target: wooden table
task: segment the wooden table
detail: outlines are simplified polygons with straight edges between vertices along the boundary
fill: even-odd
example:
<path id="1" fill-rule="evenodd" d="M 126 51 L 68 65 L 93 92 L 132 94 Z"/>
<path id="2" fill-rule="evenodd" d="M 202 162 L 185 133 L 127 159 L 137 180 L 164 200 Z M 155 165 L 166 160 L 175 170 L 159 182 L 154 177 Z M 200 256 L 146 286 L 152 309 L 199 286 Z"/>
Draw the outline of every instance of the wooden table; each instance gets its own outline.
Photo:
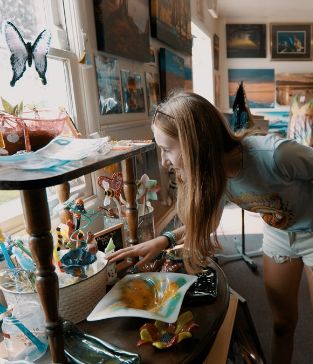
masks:
<path id="1" fill-rule="evenodd" d="M 117 346 L 122 349 L 140 354 L 142 364 L 176 364 L 180 363 L 189 364 L 201 364 L 205 359 L 214 341 L 216 335 L 226 315 L 229 303 L 229 289 L 227 281 L 223 272 L 219 266 L 212 261 L 211 266 L 216 269 L 218 280 L 218 294 L 217 298 L 213 303 L 207 304 L 200 304 L 191 306 L 183 305 L 180 313 L 191 310 L 193 314 L 195 323 L 200 326 L 193 330 L 191 338 L 175 346 L 166 350 L 158 350 L 150 345 L 136 346 L 137 342 L 140 338 L 139 333 L 140 327 L 150 320 L 130 317 L 119 317 L 91 322 L 84 321 L 77 325 L 80 329 L 89 334 L 97 337 Z"/>
<path id="2" fill-rule="evenodd" d="M 133 146 L 126 150 L 112 151 L 105 155 L 97 153 L 83 160 L 66 164 L 58 169 L 45 171 L 41 170 L 33 171 L 25 171 L 12 168 L 0 167 L 0 190 L 21 190 L 23 209 L 27 232 L 30 236 L 29 241 L 33 258 L 36 264 L 36 287 L 44 310 L 52 362 L 57 363 L 66 363 L 61 320 L 58 314 L 58 294 L 59 290 L 58 279 L 52 260 L 53 252 L 53 239 L 50 233 L 51 225 L 46 191 L 46 187 L 58 185 L 112 164 L 121 162 L 124 181 L 124 190 L 127 203 L 126 215 L 128 219 L 130 244 L 137 244 L 137 232 L 138 214 L 135 201 L 136 193 L 134 157 L 139 154 L 147 152 L 155 148 L 154 142 L 143 146 Z"/>

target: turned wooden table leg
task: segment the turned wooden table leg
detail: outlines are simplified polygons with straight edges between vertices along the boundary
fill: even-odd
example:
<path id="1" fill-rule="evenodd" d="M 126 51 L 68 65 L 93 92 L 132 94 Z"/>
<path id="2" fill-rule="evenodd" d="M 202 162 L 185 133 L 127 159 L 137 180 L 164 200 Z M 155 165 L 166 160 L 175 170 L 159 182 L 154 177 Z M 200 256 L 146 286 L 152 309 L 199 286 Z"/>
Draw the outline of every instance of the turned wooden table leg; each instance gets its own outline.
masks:
<path id="1" fill-rule="evenodd" d="M 48 336 L 52 359 L 53 363 L 66 363 L 64 352 L 64 344 L 62 328 L 62 322 L 58 314 L 58 307 L 59 287 L 57 274 L 54 272 L 55 268 L 52 262 L 53 254 L 53 239 L 50 232 L 51 226 L 46 191 L 45 189 L 39 189 L 35 190 L 27 190 L 21 191 L 25 222 L 27 231 L 30 236 L 29 240 L 31 252 L 36 266 L 36 288 L 45 314 L 46 324 L 46 328 Z"/>
<path id="2" fill-rule="evenodd" d="M 58 198 L 60 204 L 62 204 L 69 199 L 70 195 L 70 184 L 68 181 L 56 186 L 56 191 Z M 69 220 L 72 220 L 72 215 L 69 211 L 69 210 L 64 208 L 60 210 L 59 215 L 61 223 L 67 224 L 65 223 Z"/>
<path id="3" fill-rule="evenodd" d="M 135 179 L 135 168 L 134 157 L 121 161 L 123 178 L 124 188 L 124 192 L 127 204 L 126 205 L 126 218 L 128 223 L 129 231 L 129 245 L 133 245 L 138 243 L 138 238 L 137 234 L 138 228 L 138 213 L 136 201 L 136 195 L 137 189 Z"/>

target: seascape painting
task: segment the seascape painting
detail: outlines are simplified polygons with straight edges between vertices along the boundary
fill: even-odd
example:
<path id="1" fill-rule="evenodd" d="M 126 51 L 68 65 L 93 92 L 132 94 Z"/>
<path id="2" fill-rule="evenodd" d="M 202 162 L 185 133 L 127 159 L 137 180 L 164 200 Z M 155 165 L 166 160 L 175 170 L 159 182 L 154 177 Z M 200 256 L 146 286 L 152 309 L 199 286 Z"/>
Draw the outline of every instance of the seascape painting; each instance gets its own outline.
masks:
<path id="1" fill-rule="evenodd" d="M 235 99 L 236 92 L 241 81 L 243 82 L 243 84 L 249 108 L 274 108 L 275 104 L 275 82 L 274 69 L 229 69 L 228 72 L 229 104 L 230 109 L 232 107 Z"/>
<path id="2" fill-rule="evenodd" d="M 97 44 L 98 50 L 112 54 L 141 62 L 150 62 L 149 39 L 150 35 L 149 10 L 148 2 L 145 0 L 94 0 L 94 13 L 96 30 Z"/>
<path id="3" fill-rule="evenodd" d="M 95 58 L 96 71 L 98 88 L 99 98 L 99 110 L 101 115 L 107 114 L 122 113 L 122 103 L 120 81 L 118 63 L 117 59 L 109 57 L 102 55 L 97 55 Z"/>
<path id="4" fill-rule="evenodd" d="M 146 84 L 147 101 L 148 107 L 148 115 L 151 116 L 153 115 L 157 106 L 160 101 L 160 90 L 159 77 L 157 73 L 151 72 L 145 72 Z"/>
<path id="5" fill-rule="evenodd" d="M 226 33 L 227 55 L 228 58 L 262 58 L 266 57 L 266 24 L 226 24 Z"/>
<path id="6" fill-rule="evenodd" d="M 263 116 L 269 122 L 268 127 L 268 131 L 274 133 L 280 134 L 283 137 L 287 137 L 288 125 L 289 125 L 290 115 L 289 110 L 279 110 L 275 111 L 256 111 L 254 114 L 261 116 Z"/>
<path id="7" fill-rule="evenodd" d="M 292 97 L 296 95 L 303 98 L 304 100 L 313 98 L 313 73 L 277 73 L 276 76 L 276 100 L 277 104 L 282 105 L 290 105 Z"/>
<path id="8" fill-rule="evenodd" d="M 160 48 L 159 58 L 160 72 L 161 99 L 163 99 L 167 97 L 171 91 L 179 89 L 184 89 L 185 83 L 185 74 L 184 59 L 166 48 Z"/>
<path id="9" fill-rule="evenodd" d="M 172 47 L 184 53 L 191 55 L 192 42 L 191 27 L 191 17 L 190 0 L 154 0 L 150 1 L 151 23 L 151 36 L 156 38 Z"/>

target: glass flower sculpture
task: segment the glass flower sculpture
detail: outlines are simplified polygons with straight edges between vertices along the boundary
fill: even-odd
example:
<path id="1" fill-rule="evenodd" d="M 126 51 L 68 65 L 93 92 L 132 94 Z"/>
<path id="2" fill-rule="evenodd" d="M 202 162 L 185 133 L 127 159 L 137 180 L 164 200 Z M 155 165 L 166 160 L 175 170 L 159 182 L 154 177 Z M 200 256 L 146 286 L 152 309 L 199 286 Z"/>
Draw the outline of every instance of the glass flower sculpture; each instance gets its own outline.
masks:
<path id="1" fill-rule="evenodd" d="M 193 321 L 193 315 L 191 311 L 186 311 L 178 317 L 176 322 L 171 324 L 156 320 L 154 323 L 147 323 L 143 325 L 140 329 L 140 339 L 137 344 L 138 347 L 145 344 L 150 344 L 159 349 L 165 349 L 177 344 L 183 340 L 192 336 L 191 331 L 194 328 L 199 326 Z"/>

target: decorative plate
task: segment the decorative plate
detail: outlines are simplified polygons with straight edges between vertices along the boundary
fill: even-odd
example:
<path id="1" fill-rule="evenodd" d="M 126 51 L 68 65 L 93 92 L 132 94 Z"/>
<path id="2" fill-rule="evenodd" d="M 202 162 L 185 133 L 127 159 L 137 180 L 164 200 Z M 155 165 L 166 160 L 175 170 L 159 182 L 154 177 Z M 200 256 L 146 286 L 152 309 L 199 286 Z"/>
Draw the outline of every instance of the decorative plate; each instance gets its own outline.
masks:
<path id="1" fill-rule="evenodd" d="M 93 321 L 115 317 L 140 317 L 149 319 L 153 319 L 165 322 L 172 323 L 176 321 L 179 314 L 182 302 L 186 292 L 191 285 L 197 280 L 196 276 L 178 273 L 160 272 L 152 272 L 148 273 L 142 273 L 127 275 L 116 284 L 99 302 L 91 313 L 87 318 L 88 321 Z"/>

